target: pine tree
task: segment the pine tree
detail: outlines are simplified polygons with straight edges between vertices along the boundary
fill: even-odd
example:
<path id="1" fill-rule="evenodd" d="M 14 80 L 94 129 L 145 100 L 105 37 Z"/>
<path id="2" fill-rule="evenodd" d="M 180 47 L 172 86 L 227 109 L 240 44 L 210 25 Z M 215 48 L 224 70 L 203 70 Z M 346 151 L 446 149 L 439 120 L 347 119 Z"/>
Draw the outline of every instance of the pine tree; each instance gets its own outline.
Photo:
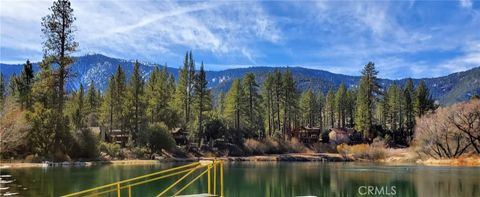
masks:
<path id="1" fill-rule="evenodd" d="M 127 129 L 130 124 L 128 124 L 129 122 L 127 111 L 128 108 L 126 100 L 127 95 L 126 80 L 125 74 L 121 66 L 118 64 L 115 74 L 110 78 L 108 86 L 102 104 L 102 122 L 108 123 L 110 132 L 113 129 L 120 129 L 122 130 Z"/>
<path id="2" fill-rule="evenodd" d="M 97 95 L 97 90 L 95 89 L 95 85 L 93 80 L 92 80 L 89 85 L 87 93 L 86 108 L 87 113 L 95 113 L 98 111 L 99 101 L 99 95 Z"/>
<path id="3" fill-rule="evenodd" d="M 302 93 L 300 100 L 300 104 L 299 105 L 301 113 L 301 125 L 309 126 L 311 127 L 315 126 L 317 99 L 311 90 L 310 88 Z"/>
<path id="4" fill-rule="evenodd" d="M 101 118 L 104 125 L 108 125 L 109 129 L 111 132 L 114 128 L 114 111 L 116 96 L 116 85 L 115 76 L 112 75 L 109 80 L 107 89 L 102 102 Z"/>
<path id="5" fill-rule="evenodd" d="M 416 89 L 415 93 L 414 108 L 416 116 L 422 116 L 430 110 L 434 109 L 433 102 L 433 101 L 430 96 L 428 88 L 427 88 L 425 83 L 422 79 Z"/>
<path id="6" fill-rule="evenodd" d="M 18 94 L 17 81 L 18 81 L 17 77 L 15 73 L 13 73 L 10 78 L 9 80 L 8 87 L 8 95 L 14 97 Z"/>
<path id="7" fill-rule="evenodd" d="M 73 124 L 73 127 L 78 130 L 84 127 L 85 125 L 85 117 L 84 98 L 84 89 L 83 84 L 80 84 L 80 88 L 77 92 L 73 94 L 72 109 L 71 119 Z"/>
<path id="8" fill-rule="evenodd" d="M 247 114 L 248 128 L 253 129 L 251 130 L 257 131 L 261 130 L 263 126 L 262 125 L 261 107 L 260 102 L 261 104 L 261 98 L 258 92 L 259 87 L 255 79 L 255 75 L 252 73 L 247 73 L 244 78 L 243 81 L 244 95 L 246 96 L 247 102 L 247 108 L 248 112 Z"/>
<path id="9" fill-rule="evenodd" d="M 356 91 L 354 90 L 348 90 L 347 93 L 346 97 L 347 97 L 346 115 L 349 121 L 348 122 L 348 127 L 354 127 L 355 117 L 355 111 L 356 95 Z"/>
<path id="10" fill-rule="evenodd" d="M 219 117 L 222 118 L 223 118 L 224 113 L 225 109 L 225 96 L 226 96 L 224 92 L 223 91 L 219 94 L 216 104 L 216 109 Z"/>
<path id="11" fill-rule="evenodd" d="M 274 91 L 273 93 L 274 105 L 273 103 L 274 119 L 273 118 L 274 122 L 274 131 L 280 131 L 281 129 L 281 119 L 280 115 L 281 107 L 281 102 L 283 99 L 283 88 L 284 88 L 283 84 L 282 75 L 280 71 L 279 70 L 275 70 L 273 74 L 273 80 L 274 78 L 273 87 Z M 275 120 L 275 116 L 276 114 L 276 118 Z"/>
<path id="12" fill-rule="evenodd" d="M 372 129 L 374 121 L 373 113 L 375 108 L 376 97 L 380 92 L 380 86 L 378 83 L 377 75 L 378 73 L 375 68 L 374 63 L 369 62 L 362 71 L 362 77 L 360 81 L 359 89 L 357 95 L 356 109 L 355 120 L 355 129 L 363 133 L 365 137 L 373 137 Z"/>
<path id="13" fill-rule="evenodd" d="M 231 127 L 236 129 L 240 129 L 244 127 L 243 123 L 245 122 L 244 120 L 245 104 L 245 100 L 241 83 L 241 81 L 237 79 L 232 82 L 232 83 L 231 87 L 227 93 L 225 101 L 225 114 L 227 121 Z"/>
<path id="14" fill-rule="evenodd" d="M 318 124 L 317 124 L 321 129 L 323 131 L 325 120 L 325 106 L 326 104 L 325 97 L 322 92 L 319 92 L 317 96 L 317 110 L 318 116 L 317 114 L 318 120 Z"/>
<path id="15" fill-rule="evenodd" d="M 128 123 L 129 121 L 127 116 L 128 110 L 126 104 L 127 95 L 126 76 L 124 71 L 120 65 L 118 65 L 117 70 L 115 74 L 115 88 L 115 94 L 114 92 L 115 97 L 113 98 L 114 108 L 114 120 L 116 120 L 117 124 L 117 125 L 114 124 L 115 127 L 124 130 L 128 128 L 130 124 Z"/>
<path id="16" fill-rule="evenodd" d="M 265 110 L 266 118 L 265 123 L 267 126 L 266 131 L 267 129 L 267 134 L 268 136 L 272 136 L 274 131 L 274 117 L 275 115 L 273 107 L 274 99 L 273 101 L 274 95 L 273 87 L 274 85 L 274 77 L 272 73 L 268 73 L 262 85 L 261 93 L 263 98 L 263 109 Z"/>
<path id="17" fill-rule="evenodd" d="M 292 131 L 292 127 L 296 127 L 295 123 L 297 122 L 296 117 L 298 101 L 297 100 L 297 94 L 296 85 L 291 72 L 288 68 L 284 74 L 282 78 L 283 92 L 284 92 L 281 98 L 282 98 L 283 110 L 283 119 L 284 117 L 283 124 L 282 133 L 285 135 Z"/>
<path id="18" fill-rule="evenodd" d="M 55 121 L 55 134 L 54 138 L 55 146 L 55 150 L 61 153 L 65 151 L 66 142 L 64 138 L 68 135 L 67 120 L 64 116 L 65 88 L 66 79 L 69 75 L 68 68 L 73 62 L 73 58 L 69 55 L 75 51 L 78 45 L 74 38 L 75 27 L 73 23 L 76 20 L 73 14 L 73 9 L 71 8 L 71 4 L 69 0 L 58 0 L 53 3 L 51 8 L 49 9 L 52 13 L 42 18 L 42 31 L 46 40 L 43 43 L 44 56 L 51 59 L 52 63 L 56 63 L 58 66 L 55 76 L 56 76 L 56 95 L 55 95 L 57 107 L 55 108 L 57 112 L 56 117 L 59 119 Z"/>
<path id="19" fill-rule="evenodd" d="M 34 75 L 33 66 L 28 59 L 27 62 L 23 65 L 23 69 L 20 76 L 16 80 L 16 84 L 18 95 L 17 94 L 17 99 L 18 103 L 20 103 L 21 108 L 29 108 L 32 106 L 31 91 Z"/>
<path id="20" fill-rule="evenodd" d="M 327 94 L 326 101 L 326 117 L 328 121 L 327 126 L 331 128 L 334 128 L 335 120 L 335 97 L 334 93 L 332 89 L 330 89 Z"/>
<path id="21" fill-rule="evenodd" d="M 415 91 L 412 79 L 408 79 L 405 88 L 404 92 L 405 96 L 405 117 L 406 125 L 407 133 L 408 131 L 410 138 L 413 134 L 413 129 L 415 125 L 415 113 L 414 109 Z"/>
<path id="22" fill-rule="evenodd" d="M 32 85 L 32 100 L 34 104 L 30 111 L 27 112 L 26 119 L 30 122 L 32 127 L 28 133 L 27 139 L 29 140 L 28 146 L 31 152 L 46 156 L 51 155 L 54 151 L 58 151 L 58 149 L 54 147 L 54 138 L 58 132 L 57 128 L 58 115 L 56 109 L 57 106 L 55 97 L 57 93 L 55 89 L 56 85 L 55 72 L 51 69 L 49 60 L 44 60 L 40 65 L 41 70 L 38 75 L 36 82 Z"/>
<path id="23" fill-rule="evenodd" d="M 399 126 L 399 119 L 398 112 L 399 114 L 399 109 L 398 104 L 399 106 L 398 99 L 398 93 L 397 95 L 398 89 L 398 87 L 395 83 L 389 87 L 386 95 L 387 99 L 388 115 L 386 119 L 387 119 L 387 126 L 388 124 L 390 131 L 394 131 L 398 130 Z"/>
<path id="24" fill-rule="evenodd" d="M 144 82 L 142 78 L 140 69 L 138 61 L 135 61 L 133 72 L 128 84 L 127 91 L 126 105 L 127 107 L 127 119 L 130 120 L 131 127 L 130 131 L 134 141 L 137 140 L 141 130 L 145 130 L 146 126 L 144 118 L 145 111 L 144 90 Z"/>
<path id="25" fill-rule="evenodd" d="M 85 111 L 87 118 L 87 126 L 91 127 L 94 126 L 98 126 L 98 109 L 100 104 L 100 100 L 101 94 L 97 92 L 95 88 L 94 81 L 92 80 L 89 85 L 86 97 L 85 110 Z"/>
<path id="26" fill-rule="evenodd" d="M 346 90 L 345 85 L 346 84 L 342 83 L 341 84 L 335 95 L 335 107 L 337 115 L 337 127 L 342 128 L 346 126 L 346 114 L 347 108 L 346 110 L 347 104 L 347 94 Z"/>
<path id="27" fill-rule="evenodd" d="M 145 90 L 146 103 L 147 105 L 146 112 L 147 118 L 150 123 L 159 123 L 160 121 L 160 114 L 161 108 L 166 106 L 163 106 L 163 101 L 161 97 L 162 92 L 161 88 L 163 83 L 167 81 L 162 81 L 160 78 L 160 70 L 158 66 L 155 66 L 151 73 L 150 74 L 149 79 L 146 83 Z"/>
<path id="28" fill-rule="evenodd" d="M 204 66 L 202 61 L 202 63 L 200 69 L 198 73 L 195 77 L 194 90 L 194 101 L 197 114 L 198 130 L 198 137 L 199 137 L 198 141 L 201 146 L 203 144 L 204 136 L 204 130 L 203 126 L 205 117 L 204 118 L 204 113 L 211 110 L 212 106 L 211 105 L 211 100 L 210 91 L 207 86 L 208 85 L 208 81 L 206 79 L 206 74 L 204 70 Z"/>
<path id="29" fill-rule="evenodd" d="M 178 83 L 176 87 L 175 100 L 175 106 L 178 111 L 182 114 L 183 124 L 185 126 L 189 126 L 191 114 L 191 102 L 192 98 L 191 97 L 193 92 L 194 72 L 195 74 L 193 59 L 191 51 L 189 55 L 188 51 L 185 56 L 184 65 L 183 63 L 183 68 L 180 69 L 179 74 L 179 78 Z"/>

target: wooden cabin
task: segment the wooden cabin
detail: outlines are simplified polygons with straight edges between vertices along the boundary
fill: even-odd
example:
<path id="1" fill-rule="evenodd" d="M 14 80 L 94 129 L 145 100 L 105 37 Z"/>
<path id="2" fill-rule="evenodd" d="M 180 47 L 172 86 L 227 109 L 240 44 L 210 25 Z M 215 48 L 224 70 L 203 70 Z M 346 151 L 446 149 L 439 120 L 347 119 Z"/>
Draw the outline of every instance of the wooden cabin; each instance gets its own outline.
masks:
<path id="1" fill-rule="evenodd" d="M 177 145 L 187 145 L 188 143 L 188 134 L 185 129 L 181 128 L 176 128 L 171 131 L 172 136 L 174 139 Z"/>
<path id="2" fill-rule="evenodd" d="M 336 144 L 344 144 L 342 143 L 349 144 L 350 142 L 350 136 L 354 134 L 356 132 L 354 129 L 350 128 L 331 128 L 330 127 L 328 137 L 329 135 L 329 141 Z"/>
<path id="3" fill-rule="evenodd" d="M 130 135 L 128 131 L 123 131 L 119 129 L 112 129 L 112 130 L 105 132 L 105 140 L 106 142 L 119 144 L 124 147 L 128 142 L 129 140 Z"/>
<path id="4" fill-rule="evenodd" d="M 301 126 L 301 127 L 294 129 L 292 133 L 292 137 L 297 138 L 300 142 L 305 143 L 315 143 L 319 141 L 320 139 L 321 129 L 319 128 L 313 127 L 309 127 Z"/>

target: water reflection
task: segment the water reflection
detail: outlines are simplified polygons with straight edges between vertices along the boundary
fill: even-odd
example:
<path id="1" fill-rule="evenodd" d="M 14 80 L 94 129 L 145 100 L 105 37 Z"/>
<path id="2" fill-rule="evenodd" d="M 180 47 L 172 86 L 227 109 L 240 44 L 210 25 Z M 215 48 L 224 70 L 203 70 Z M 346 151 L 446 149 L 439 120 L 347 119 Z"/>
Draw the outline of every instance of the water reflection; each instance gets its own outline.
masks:
<path id="1" fill-rule="evenodd" d="M 366 186 L 382 187 L 387 190 L 395 187 L 396 196 L 480 196 L 480 167 L 430 167 L 409 165 L 397 166 L 351 163 L 264 163 L 230 163 L 225 166 L 225 196 L 231 197 L 242 196 L 269 196 L 276 197 L 309 195 L 322 196 L 362 196 L 359 192 L 359 187 Z M 47 168 L 11 169 L 5 172 L 14 175 L 18 183 L 26 186 L 28 190 L 20 191 L 22 196 L 56 196 L 133 177 L 171 167 L 178 164 L 166 164 L 162 165 L 132 166 L 61 167 Z M 170 179 L 165 182 L 152 183 L 135 189 L 133 194 L 137 196 L 153 196 L 174 180 Z M 207 184 L 206 179 L 202 179 L 198 183 L 187 189 L 186 193 L 203 193 Z"/>

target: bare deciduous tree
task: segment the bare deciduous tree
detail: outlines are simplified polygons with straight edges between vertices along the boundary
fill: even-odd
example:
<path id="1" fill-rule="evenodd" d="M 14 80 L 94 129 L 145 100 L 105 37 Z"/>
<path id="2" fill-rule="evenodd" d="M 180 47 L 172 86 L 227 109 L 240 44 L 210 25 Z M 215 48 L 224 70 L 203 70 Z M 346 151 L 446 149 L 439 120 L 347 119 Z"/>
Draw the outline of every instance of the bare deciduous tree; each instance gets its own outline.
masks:
<path id="1" fill-rule="evenodd" d="M 415 138 L 417 146 L 417 150 L 421 153 L 434 158 L 454 158 L 458 157 L 474 148 L 477 153 L 479 153 L 480 137 L 480 101 L 476 100 L 473 100 L 468 102 L 456 104 L 448 107 L 438 109 L 435 113 L 428 114 L 418 119 L 415 131 Z"/>
<path id="2" fill-rule="evenodd" d="M 477 153 L 480 154 L 480 99 L 474 99 L 466 103 L 456 104 L 451 107 L 452 108 L 451 113 L 449 117 L 449 121 L 459 130 L 468 137 L 469 141 Z"/>

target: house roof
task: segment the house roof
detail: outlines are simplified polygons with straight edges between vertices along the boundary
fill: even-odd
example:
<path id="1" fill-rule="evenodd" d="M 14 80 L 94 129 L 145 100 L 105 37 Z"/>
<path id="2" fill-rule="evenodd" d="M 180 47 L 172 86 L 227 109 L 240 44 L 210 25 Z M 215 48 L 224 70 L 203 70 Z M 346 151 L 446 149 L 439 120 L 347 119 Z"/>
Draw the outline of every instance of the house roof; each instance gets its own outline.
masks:
<path id="1" fill-rule="evenodd" d="M 182 128 L 175 128 L 170 132 L 173 134 L 179 134 L 184 133 L 184 129 Z"/>
<path id="2" fill-rule="evenodd" d="M 332 131 L 338 134 L 350 135 L 351 134 L 355 132 L 355 130 L 351 128 L 330 128 L 329 131 L 332 132 Z"/>
<path id="3" fill-rule="evenodd" d="M 302 126 L 294 130 L 294 133 L 309 132 L 320 132 L 321 130 L 320 128 L 316 127 L 309 127 Z"/>

